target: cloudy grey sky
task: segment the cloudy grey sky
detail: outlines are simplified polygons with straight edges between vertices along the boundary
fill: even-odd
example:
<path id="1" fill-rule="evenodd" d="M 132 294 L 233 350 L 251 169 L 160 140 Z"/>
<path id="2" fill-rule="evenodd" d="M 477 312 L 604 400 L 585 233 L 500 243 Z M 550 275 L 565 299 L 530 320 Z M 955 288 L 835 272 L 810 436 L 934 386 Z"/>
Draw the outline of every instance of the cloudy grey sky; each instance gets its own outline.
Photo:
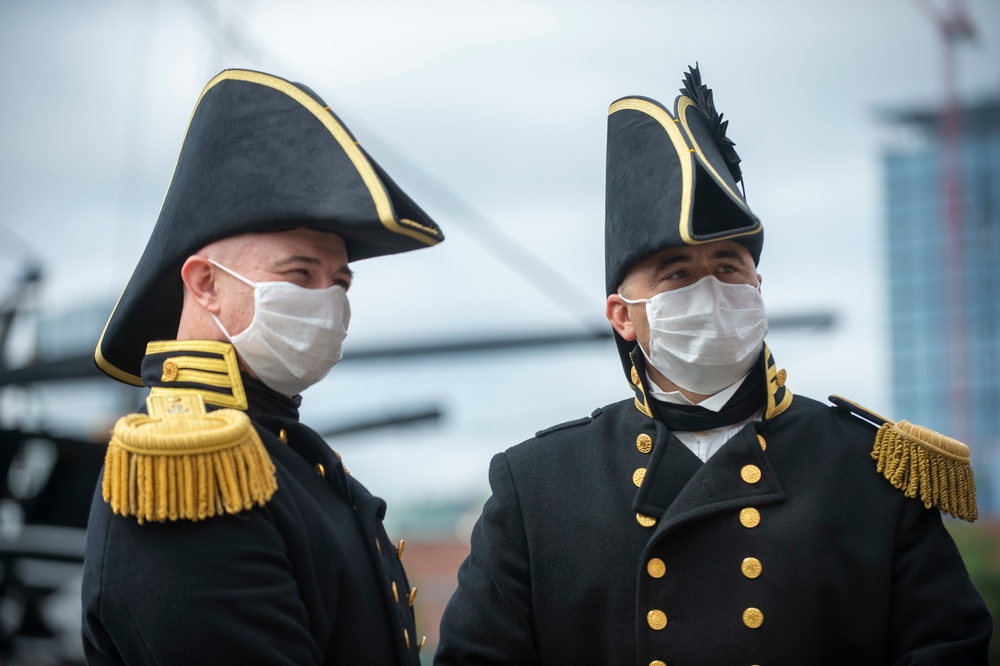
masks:
<path id="1" fill-rule="evenodd" d="M 941 103 L 943 48 L 922 6 L 911 0 L 653 2 L 505 1 L 364 2 L 100 0 L 35 2 L 8 0 L 0 4 L 0 148 L 0 292 L 29 256 L 42 262 L 46 275 L 42 303 L 53 310 L 115 298 L 127 279 L 155 221 L 193 104 L 205 83 L 224 67 L 254 68 L 307 84 L 327 101 L 375 158 L 442 225 L 448 240 L 436 248 L 358 263 L 349 348 L 513 331 L 576 330 L 603 317 L 603 180 L 607 106 L 617 98 L 638 93 L 671 105 L 686 66 L 698 60 L 743 161 L 749 203 L 764 223 L 767 239 L 760 268 L 766 303 L 774 315 L 823 310 L 837 313 L 841 325 L 828 333 L 774 332 L 768 339 L 793 391 L 821 399 L 839 392 L 890 416 L 880 156 L 890 134 L 878 121 L 879 110 Z M 376 492 L 391 499 L 433 493 L 485 493 L 488 456 L 543 428 L 629 394 L 612 346 L 598 346 L 390 364 L 345 364 L 305 395 L 304 419 L 319 425 L 415 405 L 439 404 L 447 414 L 440 424 L 351 437 L 335 443 L 350 468 Z M 967 0 L 979 39 L 959 50 L 959 89 L 965 99 L 1000 94 L 1000 1 Z M 524 252 L 560 276 L 546 278 Z"/>

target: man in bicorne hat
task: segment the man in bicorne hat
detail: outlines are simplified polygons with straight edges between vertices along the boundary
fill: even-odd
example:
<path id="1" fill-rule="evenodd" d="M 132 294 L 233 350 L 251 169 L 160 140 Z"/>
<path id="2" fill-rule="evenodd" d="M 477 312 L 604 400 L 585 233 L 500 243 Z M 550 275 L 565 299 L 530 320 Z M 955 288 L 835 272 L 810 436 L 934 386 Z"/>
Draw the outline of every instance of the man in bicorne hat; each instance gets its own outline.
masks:
<path id="1" fill-rule="evenodd" d="M 258 71 L 226 70 L 209 82 L 196 105 L 161 212 L 145 251 L 114 309 L 95 352 L 98 367 L 118 381 L 150 387 L 145 413 L 125 416 L 114 427 L 101 479 L 91 508 L 83 581 L 83 638 L 89 664 L 418 664 L 421 642 L 414 625 L 414 597 L 401 563 L 403 544 L 393 545 L 381 525 L 386 505 L 353 479 L 320 435 L 298 421 L 299 393 L 322 378 L 339 359 L 349 320 L 350 262 L 434 245 L 444 239 L 437 225 L 402 192 L 312 90 Z"/>
<path id="2" fill-rule="evenodd" d="M 596 409 L 591 416 L 551 428 L 493 458 L 489 475 L 493 493 L 472 533 L 471 554 L 459 570 L 457 591 L 445 611 L 435 663 L 441 666 L 588 664 L 682 665 L 984 664 L 993 623 L 941 519 L 939 509 L 968 520 L 976 519 L 974 483 L 966 445 L 906 422 L 895 423 L 836 396 L 832 407 L 792 393 L 764 339 L 767 329 L 757 268 L 763 231 L 738 189 L 739 160 L 696 68 L 690 71 L 672 112 L 649 98 L 624 98 L 611 105 L 608 123 L 606 247 L 607 312 L 634 398 Z"/>

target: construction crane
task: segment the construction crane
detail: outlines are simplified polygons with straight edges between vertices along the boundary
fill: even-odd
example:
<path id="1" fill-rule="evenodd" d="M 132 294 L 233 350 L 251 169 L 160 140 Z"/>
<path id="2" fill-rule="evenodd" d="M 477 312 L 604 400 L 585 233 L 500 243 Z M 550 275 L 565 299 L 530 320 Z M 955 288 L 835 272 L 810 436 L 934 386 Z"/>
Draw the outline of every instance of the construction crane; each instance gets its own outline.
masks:
<path id="1" fill-rule="evenodd" d="M 966 291 L 964 277 L 965 268 L 964 251 L 964 212 L 962 186 L 961 141 L 962 137 L 961 116 L 957 82 L 958 74 L 956 55 L 958 45 L 975 39 L 975 28 L 962 0 L 950 0 L 946 8 L 938 9 L 928 0 L 915 0 L 935 24 L 943 46 L 944 103 L 940 116 L 940 122 L 944 211 L 944 233 L 946 249 L 948 328 L 947 333 L 951 383 L 949 397 L 953 433 L 962 441 L 968 441 L 971 431 L 969 397 Z"/>

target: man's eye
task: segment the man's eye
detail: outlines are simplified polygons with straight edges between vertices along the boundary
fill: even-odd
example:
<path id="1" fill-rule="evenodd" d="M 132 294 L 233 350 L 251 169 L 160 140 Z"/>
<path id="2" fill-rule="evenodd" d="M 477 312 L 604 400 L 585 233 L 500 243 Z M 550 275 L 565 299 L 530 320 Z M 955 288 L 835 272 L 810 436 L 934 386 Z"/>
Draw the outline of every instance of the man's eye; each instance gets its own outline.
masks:
<path id="1" fill-rule="evenodd" d="M 670 280 L 682 279 L 688 276 L 688 272 L 685 268 L 672 273 L 667 276 L 667 279 Z"/>

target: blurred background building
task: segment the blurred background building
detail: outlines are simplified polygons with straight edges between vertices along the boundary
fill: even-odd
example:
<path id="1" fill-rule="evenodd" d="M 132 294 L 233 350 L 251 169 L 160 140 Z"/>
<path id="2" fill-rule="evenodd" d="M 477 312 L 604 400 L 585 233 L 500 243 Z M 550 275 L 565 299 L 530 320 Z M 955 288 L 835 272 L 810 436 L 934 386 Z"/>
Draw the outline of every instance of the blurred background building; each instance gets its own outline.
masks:
<path id="1" fill-rule="evenodd" d="M 960 130 L 955 149 L 958 159 L 952 163 L 947 158 L 947 108 L 915 108 L 896 111 L 888 117 L 895 138 L 884 155 L 888 273 L 891 301 L 891 342 L 893 413 L 969 443 L 973 447 L 980 511 L 988 515 L 1000 513 L 1000 96 L 966 104 L 957 109 Z"/>

